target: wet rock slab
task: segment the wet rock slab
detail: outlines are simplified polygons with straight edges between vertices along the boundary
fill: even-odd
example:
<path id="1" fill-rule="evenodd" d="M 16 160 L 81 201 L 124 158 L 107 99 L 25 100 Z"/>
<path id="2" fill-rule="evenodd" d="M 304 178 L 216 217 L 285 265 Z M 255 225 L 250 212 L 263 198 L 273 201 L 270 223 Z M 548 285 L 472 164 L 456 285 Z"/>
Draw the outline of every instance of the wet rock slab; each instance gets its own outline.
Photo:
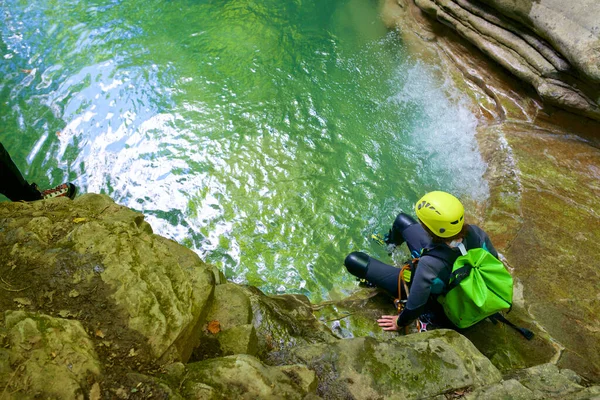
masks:
<path id="1" fill-rule="evenodd" d="M 336 344 L 303 346 L 292 349 L 285 357 L 289 362 L 304 364 L 316 372 L 319 382 L 317 394 L 326 399 L 353 398 L 357 399 L 380 398 L 417 398 L 430 397 L 465 387 L 482 387 L 501 381 L 501 374 L 465 337 L 452 330 L 438 330 L 421 334 L 402 336 L 386 340 L 379 340 L 369 337 L 340 340 Z"/>

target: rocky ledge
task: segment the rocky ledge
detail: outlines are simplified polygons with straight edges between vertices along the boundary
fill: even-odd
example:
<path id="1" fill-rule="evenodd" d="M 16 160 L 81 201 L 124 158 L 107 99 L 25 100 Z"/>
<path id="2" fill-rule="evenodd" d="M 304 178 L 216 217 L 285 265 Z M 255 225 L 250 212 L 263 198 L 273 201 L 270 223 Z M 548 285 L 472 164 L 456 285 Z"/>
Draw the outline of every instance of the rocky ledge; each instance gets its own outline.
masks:
<path id="1" fill-rule="evenodd" d="M 595 0 L 558 1 L 554 0 L 414 0 L 416 5 L 442 23 L 450 27 L 518 78 L 531 85 L 546 103 L 576 112 L 593 119 L 600 120 L 600 4 Z"/>
<path id="2" fill-rule="evenodd" d="M 228 283 L 217 269 L 203 263 L 191 250 L 153 233 L 141 214 L 118 205 L 105 195 L 86 194 L 73 201 L 64 198 L 30 203 L 0 203 L 0 306 L 0 399 L 54 398 L 58 399 L 159 398 L 227 399 L 232 398 L 298 399 L 457 398 L 551 398 L 582 399 L 600 395 L 600 387 L 589 386 L 577 373 L 548 364 L 502 374 L 467 338 L 454 331 L 442 330 L 404 336 L 347 337 L 331 330 L 313 314 L 313 309 L 324 309 L 300 295 L 267 296 L 255 288 Z"/>

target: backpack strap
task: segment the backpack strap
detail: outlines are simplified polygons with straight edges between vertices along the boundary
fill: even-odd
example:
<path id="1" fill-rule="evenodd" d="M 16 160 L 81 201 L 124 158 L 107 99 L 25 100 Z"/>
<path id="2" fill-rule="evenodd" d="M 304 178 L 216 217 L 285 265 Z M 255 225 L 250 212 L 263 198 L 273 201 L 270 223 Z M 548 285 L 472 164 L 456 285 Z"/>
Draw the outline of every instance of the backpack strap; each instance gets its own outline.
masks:
<path id="1" fill-rule="evenodd" d="M 467 264 L 462 267 L 452 272 L 450 276 L 449 282 L 444 294 L 446 294 L 456 287 L 460 285 L 460 283 L 470 275 L 472 269 L 472 265 Z"/>
<path id="2" fill-rule="evenodd" d="M 516 330 L 528 340 L 530 340 L 533 338 L 534 334 L 533 332 L 525 328 L 519 327 L 514 324 L 510 321 L 505 318 L 501 313 L 496 313 L 491 316 L 487 317 L 495 324 L 498 320 L 499 321 L 511 327 Z"/>

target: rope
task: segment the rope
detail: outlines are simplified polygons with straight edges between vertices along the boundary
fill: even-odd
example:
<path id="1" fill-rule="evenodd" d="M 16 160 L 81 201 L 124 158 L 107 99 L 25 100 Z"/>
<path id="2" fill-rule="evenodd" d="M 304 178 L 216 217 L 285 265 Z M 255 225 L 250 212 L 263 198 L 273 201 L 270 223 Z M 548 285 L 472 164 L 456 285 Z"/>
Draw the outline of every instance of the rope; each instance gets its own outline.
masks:
<path id="1" fill-rule="evenodd" d="M 406 262 L 402 267 L 398 276 L 398 298 L 393 302 L 396 306 L 399 316 L 405 307 L 405 304 L 402 300 L 402 294 L 401 296 L 402 287 L 404 287 L 406 293 L 407 299 L 409 295 L 409 289 L 408 285 L 405 280 L 404 273 L 406 271 L 411 271 L 411 264 Z M 416 324 L 417 332 L 421 332 L 421 325 L 419 320 L 417 317 Z M 409 334 L 409 326 L 404 326 L 405 334 Z M 418 258 L 412 261 L 414 262 L 418 262 Z"/>

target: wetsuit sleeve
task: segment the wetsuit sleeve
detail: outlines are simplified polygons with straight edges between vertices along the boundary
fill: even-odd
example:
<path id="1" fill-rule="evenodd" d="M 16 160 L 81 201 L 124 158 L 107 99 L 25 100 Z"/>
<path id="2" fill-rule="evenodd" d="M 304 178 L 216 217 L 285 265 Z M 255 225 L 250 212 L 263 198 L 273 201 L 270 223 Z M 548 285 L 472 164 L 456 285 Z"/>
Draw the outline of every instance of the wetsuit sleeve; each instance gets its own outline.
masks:
<path id="1" fill-rule="evenodd" d="M 410 289 L 410 292 L 406 306 L 400 315 L 397 321 L 397 325 L 400 327 L 407 325 L 413 320 L 419 317 L 423 311 L 426 304 L 429 298 L 433 281 L 438 276 L 427 262 L 427 257 L 423 257 L 420 261 Z"/>

